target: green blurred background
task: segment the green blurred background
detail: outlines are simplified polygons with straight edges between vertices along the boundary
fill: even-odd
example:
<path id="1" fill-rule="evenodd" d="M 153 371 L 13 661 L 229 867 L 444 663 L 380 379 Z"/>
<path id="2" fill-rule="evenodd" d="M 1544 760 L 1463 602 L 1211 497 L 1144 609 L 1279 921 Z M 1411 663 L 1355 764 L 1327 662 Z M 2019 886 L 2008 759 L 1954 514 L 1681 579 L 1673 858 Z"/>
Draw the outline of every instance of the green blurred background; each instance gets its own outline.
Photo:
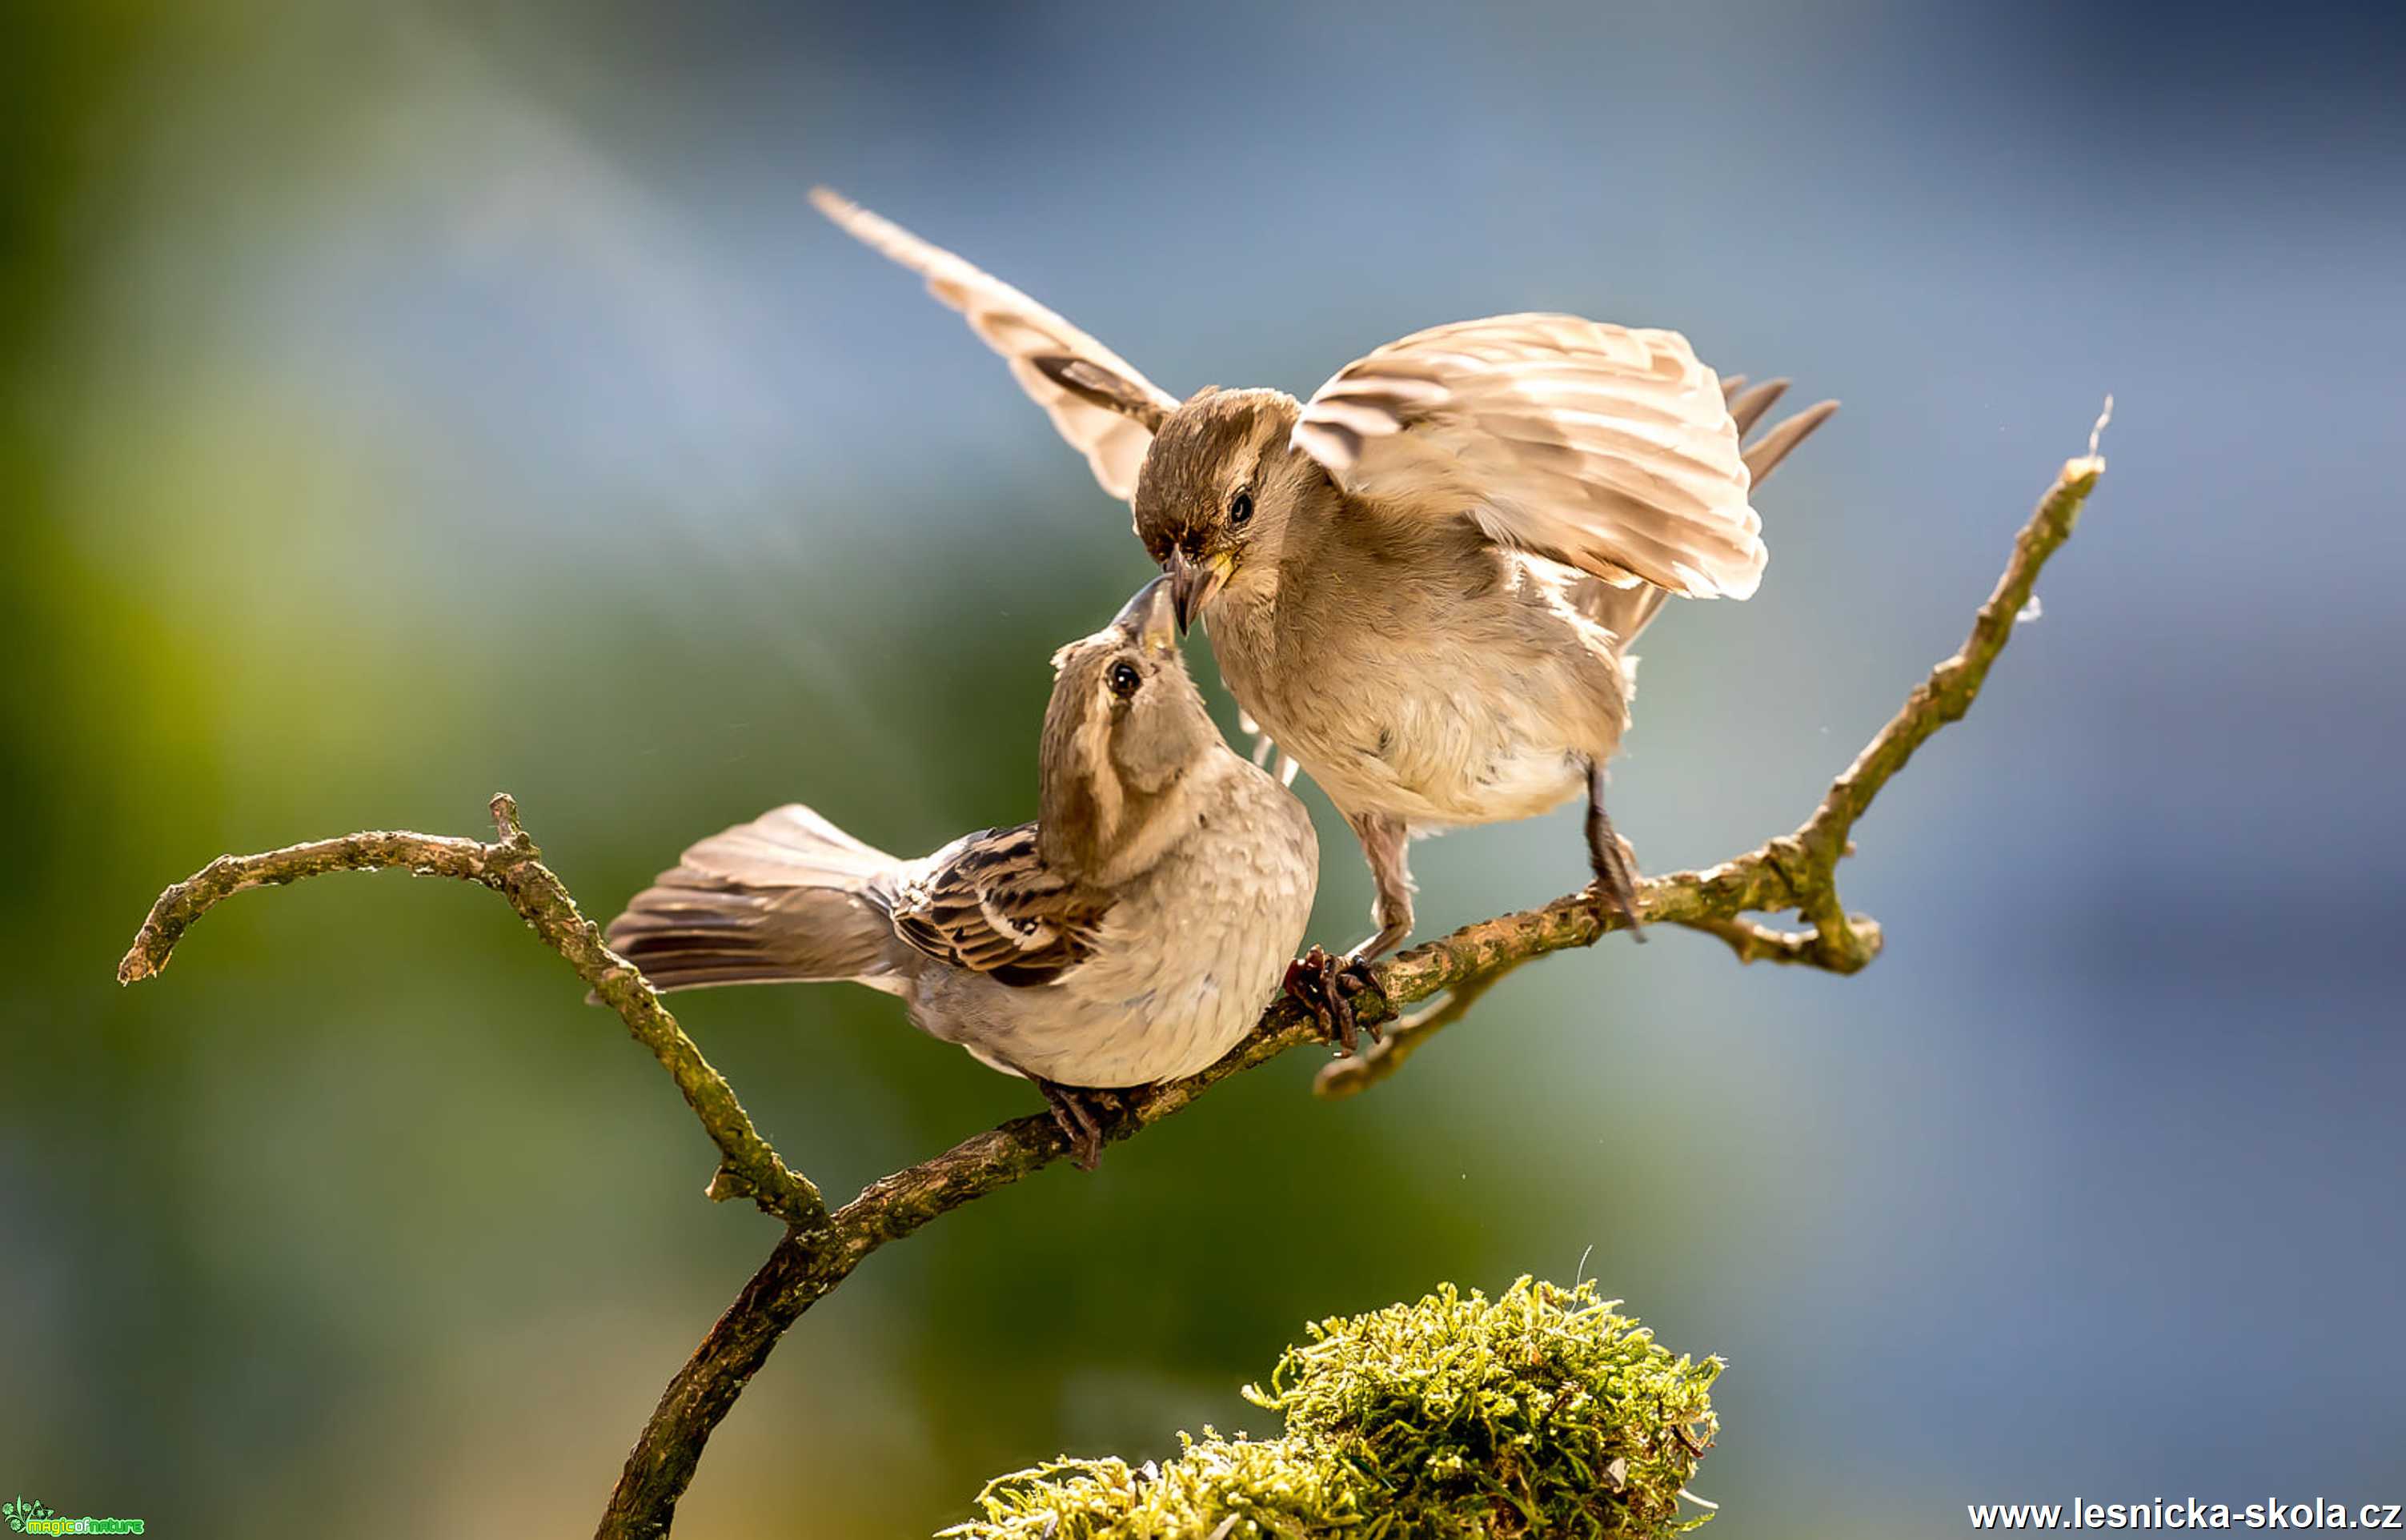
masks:
<path id="1" fill-rule="evenodd" d="M 1210 381 L 1297 389 L 1404 331 L 1487 312 L 1549 306 L 1688 330 L 1708 360 L 1848 402 L 1762 499 L 1775 561 L 1754 603 L 1681 608 L 1656 631 L 1616 816 L 1653 869 L 1714 860 L 1787 827 L 1966 622 L 2027 507 L 2113 389 L 2112 474 L 1973 719 L 1939 739 L 1864 824 L 1847 897 L 1889 923 L 1889 955 L 1856 981 L 1734 965 L 1718 942 L 1672 933 L 1533 968 L 1375 1095 L 1316 1105 L 1306 1054 L 1244 1078 L 1082 1175 L 1058 1168 L 882 1253 L 794 1331 L 710 1447 L 679 1533 L 912 1535 L 958 1519 L 982 1477 L 1062 1451 L 1165 1453 L 1178 1426 L 1256 1426 L 1236 1392 L 1310 1316 L 1584 1266 L 1683 1350 L 1726 1353 L 1717 1533 L 1866 1537 L 1952 1533 L 1967 1501 L 2406 1497 L 2397 802 L 2402 186 L 2397 7 L 1917 6 L 1137 9 L 100 3 L 14 9 L 0 51 L 0 475 L 7 887 L 0 897 L 0 1488 L 180 1535 L 583 1533 L 658 1392 L 773 1238 L 758 1215 L 701 1201 L 711 1153 L 655 1067 L 486 892 L 384 875 L 246 897 L 207 920 L 162 982 L 120 992 L 110 970 L 152 895 L 215 855 L 374 826 L 474 834 L 503 788 L 587 909 L 606 914 L 692 839 L 796 797 L 901 852 L 1026 814 L 1051 648 L 1095 627 L 1148 570 L 1116 509 L 957 322 L 800 203 L 826 180 L 1030 289 L 1181 393 Z M 682 1017 L 787 1155 L 835 1195 L 1037 1102 L 861 991 L 832 987 L 688 996 Z M 1576 812 L 1422 848 L 1423 934 L 1565 891 L 1583 879 Z M 1368 883 L 1322 800 L 1323 940 L 1361 932 Z"/>

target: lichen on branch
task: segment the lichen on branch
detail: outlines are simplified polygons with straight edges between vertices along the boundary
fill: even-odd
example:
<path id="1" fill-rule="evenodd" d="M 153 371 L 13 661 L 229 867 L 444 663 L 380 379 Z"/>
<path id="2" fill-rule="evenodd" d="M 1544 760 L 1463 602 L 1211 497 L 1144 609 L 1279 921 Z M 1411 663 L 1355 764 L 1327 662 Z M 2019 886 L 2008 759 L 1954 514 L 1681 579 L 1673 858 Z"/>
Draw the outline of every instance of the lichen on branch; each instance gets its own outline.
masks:
<path id="1" fill-rule="evenodd" d="M 1676 1357 L 1587 1281 L 1570 1290 L 1523 1277 L 1494 1300 L 1448 1285 L 1416 1303 L 1314 1324 L 1308 1343 L 1286 1349 L 1265 1389 L 1246 1386 L 1247 1399 L 1284 1417 L 1285 1433 L 1272 1439 L 1181 1434 L 1182 1453 L 1166 1463 L 1065 1458 L 992 1481 L 976 1500 L 982 1517 L 941 1533 L 953 1540 L 1267 1540 L 1479 1539 L 1522 1534 L 1584 1535 L 1598 1540 L 1673 1536 L 1706 1520 L 1712 1510 L 1685 1492 L 1719 1426 L 1708 1394 L 1722 1362 Z"/>

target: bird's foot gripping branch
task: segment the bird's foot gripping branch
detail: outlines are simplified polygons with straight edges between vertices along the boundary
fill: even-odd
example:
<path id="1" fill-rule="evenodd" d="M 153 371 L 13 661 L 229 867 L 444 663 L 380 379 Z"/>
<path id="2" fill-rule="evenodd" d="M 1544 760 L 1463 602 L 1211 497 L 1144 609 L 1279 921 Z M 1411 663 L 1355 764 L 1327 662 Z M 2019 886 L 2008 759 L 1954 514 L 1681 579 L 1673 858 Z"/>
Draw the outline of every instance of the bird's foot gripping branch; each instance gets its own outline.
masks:
<path id="1" fill-rule="evenodd" d="M 756 1129 L 738 1099 L 630 964 L 611 951 L 523 831 L 510 798 L 494 798 L 495 841 L 375 830 L 214 862 L 161 895 L 119 968 L 125 983 L 158 974 L 188 928 L 215 905 L 244 890 L 336 872 L 392 869 L 477 883 L 498 892 L 663 1066 L 717 1150 L 711 1197 L 749 1199 L 786 1226 L 769 1257 L 672 1381 L 633 1448 L 597 1532 L 603 1537 L 664 1535 L 708 1437 L 788 1326 L 873 1251 L 954 1208 L 1010 1185 L 1066 1153 L 1065 1138 L 1049 1116 L 1020 1117 L 872 1184 L 835 1211 Z M 1639 885 L 1635 911 L 1646 924 L 1671 923 L 1722 938 L 1743 962 L 1764 958 L 1851 974 L 1879 952 L 1877 923 L 1844 911 L 1834 879 L 1857 820 L 1925 740 L 1967 711 L 2030 601 L 2041 568 L 2068 537 L 2104 464 L 2091 452 L 2067 463 L 2017 536 L 2004 570 L 1960 650 L 1932 669 L 1795 830 L 1711 868 L 1654 877 Z M 1586 892 L 1465 927 L 1384 962 L 1354 1008 L 1358 1022 L 1372 1026 L 1443 992 L 1446 1002 L 1396 1023 L 1367 1053 L 1329 1067 L 1321 1091 L 1343 1095 L 1381 1080 L 1506 972 L 1545 954 L 1588 945 L 1628 922 Z M 1181 1109 L 1218 1081 L 1323 1037 L 1319 1024 L 1293 1001 L 1280 1001 L 1237 1048 L 1202 1073 L 1133 1095 L 1102 1132 L 1115 1141 Z M 1804 928 L 1775 930 L 1750 916 L 1795 911 Z"/>

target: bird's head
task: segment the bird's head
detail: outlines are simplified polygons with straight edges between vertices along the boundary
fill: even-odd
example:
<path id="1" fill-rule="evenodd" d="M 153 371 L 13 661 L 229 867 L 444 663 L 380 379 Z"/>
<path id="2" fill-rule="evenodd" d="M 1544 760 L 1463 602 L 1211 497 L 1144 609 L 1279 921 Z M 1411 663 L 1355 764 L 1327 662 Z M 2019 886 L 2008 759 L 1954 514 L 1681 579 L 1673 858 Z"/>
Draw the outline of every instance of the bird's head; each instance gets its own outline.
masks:
<path id="1" fill-rule="evenodd" d="M 1045 379 L 1086 403 L 1131 419 L 1151 435 L 1133 497 L 1135 531 L 1169 579 L 1178 629 L 1185 631 L 1219 595 L 1231 588 L 1264 598 L 1274 588 L 1276 562 L 1290 520 L 1306 499 L 1332 494 L 1335 486 L 1320 464 L 1291 444 L 1302 406 L 1295 398 L 1276 390 L 1204 389 L 1172 411 L 1146 388 L 1089 357 L 1046 354 L 1027 360 Z"/>
<path id="2" fill-rule="evenodd" d="M 1046 858 L 1105 883 L 1150 865 L 1158 844 L 1175 831 L 1177 820 L 1166 816 L 1180 801 L 1180 790 L 1190 771 L 1214 752 L 1228 753 L 1179 651 L 1170 577 L 1153 579 L 1103 630 L 1062 647 L 1054 656 L 1055 684 L 1046 714 L 1041 749 L 1040 837 Z"/>
<path id="3" fill-rule="evenodd" d="M 1276 390 L 1209 390 L 1199 393 L 1168 415 L 1155 432 L 1139 473 L 1134 500 L 1135 531 L 1169 579 L 1178 626 L 1187 629 L 1224 589 L 1265 591 L 1274 580 L 1275 559 L 1300 501 L 1326 480 L 1316 464 L 1289 445 L 1299 407 L 1293 398 Z"/>

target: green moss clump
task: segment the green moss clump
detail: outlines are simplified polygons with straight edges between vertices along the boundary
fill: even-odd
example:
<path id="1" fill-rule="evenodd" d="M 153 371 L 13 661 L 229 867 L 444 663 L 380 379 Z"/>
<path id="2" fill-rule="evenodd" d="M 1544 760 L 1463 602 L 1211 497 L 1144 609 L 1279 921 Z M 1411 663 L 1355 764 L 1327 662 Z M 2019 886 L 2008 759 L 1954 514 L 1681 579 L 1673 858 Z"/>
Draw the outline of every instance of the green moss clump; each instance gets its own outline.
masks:
<path id="1" fill-rule="evenodd" d="M 1718 1429 L 1707 1392 L 1723 1363 L 1673 1356 L 1586 1282 L 1570 1290 L 1523 1278 L 1493 1301 L 1447 1286 L 1417 1303 L 1313 1325 L 1310 1341 L 1284 1352 L 1267 1389 L 1245 1387 L 1249 1400 L 1283 1415 L 1287 1432 L 1277 1439 L 1224 1438 L 1208 1427 L 1168 1464 L 1131 1467 L 1119 1459 L 1061 1460 L 990 1482 L 978 1500 L 984 1518 L 941 1532 L 952 1540 L 1465 1540 L 1519 1536 L 1664 1537 L 1691 1529 L 1710 1516 L 1679 1517 L 1680 1493 Z"/>

